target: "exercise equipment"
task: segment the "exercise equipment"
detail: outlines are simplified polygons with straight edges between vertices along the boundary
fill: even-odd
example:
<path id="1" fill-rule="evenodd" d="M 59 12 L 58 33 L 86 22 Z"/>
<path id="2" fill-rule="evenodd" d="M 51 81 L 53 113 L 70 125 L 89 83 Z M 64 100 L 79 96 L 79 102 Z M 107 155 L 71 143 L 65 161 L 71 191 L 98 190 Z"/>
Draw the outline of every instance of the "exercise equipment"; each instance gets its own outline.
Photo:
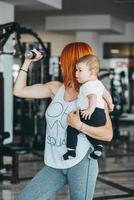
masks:
<path id="1" fill-rule="evenodd" d="M 14 22 L 10 22 L 5 24 L 0 25 L 0 38 L 1 42 L 0 49 L 0 55 L 7 54 L 13 55 L 15 59 L 21 60 L 20 61 L 20 66 L 23 61 L 24 61 L 24 57 L 25 53 L 35 48 L 42 52 L 44 57 L 43 58 L 43 59 L 35 64 L 36 66 L 31 67 L 28 74 L 28 85 L 34 84 L 37 83 L 44 83 L 49 81 L 50 80 L 49 71 L 49 59 L 51 55 L 51 44 L 48 42 L 43 42 L 39 36 L 31 29 L 24 27 L 20 26 L 18 23 Z M 48 100 L 37 100 L 23 99 L 16 97 L 14 97 L 14 118 L 13 123 L 14 131 L 13 129 L 14 134 L 20 134 L 20 135 L 22 139 L 21 144 L 24 144 L 27 135 L 29 135 L 33 137 L 34 144 L 39 142 L 37 140 L 37 135 L 42 135 L 46 133 L 44 133 L 38 132 L 40 128 L 38 126 L 39 122 L 38 124 L 39 118 L 42 122 L 41 115 L 43 119 L 44 117 L 44 112 L 48 104 Z M 14 35 L 13 40 L 13 44 L 14 48 L 13 52 L 5 52 L 3 49 L 4 46 L 8 40 L 8 39 L 13 33 Z M 33 37 L 34 42 L 27 43 L 21 41 L 22 35 L 23 35 L 26 34 L 32 37 Z M 15 71 L 14 75 L 17 75 L 18 71 Z M 31 124 L 31 128 L 28 128 L 29 126 L 26 126 Z M 29 145 L 32 146 L 32 144 Z"/>
<path id="2" fill-rule="evenodd" d="M 125 93 L 126 85 L 125 80 L 124 82 L 125 75 L 124 71 L 119 72 L 117 73 L 114 68 L 106 69 L 102 68 L 100 71 L 99 79 L 102 80 L 103 80 L 103 79 L 108 77 L 109 79 L 110 90 L 109 88 L 113 101 L 113 102 L 115 106 L 114 107 L 114 111 L 110 114 L 117 117 L 121 115 L 124 111 L 124 105 L 126 105 L 126 101 L 124 93 Z"/>
<path id="3" fill-rule="evenodd" d="M 23 45 L 21 42 L 21 37 L 23 34 L 27 34 L 33 36 L 38 42 L 42 48 L 45 54 L 46 59 L 50 56 L 50 52 L 45 46 L 43 42 L 40 37 L 39 37 L 37 33 L 33 32 L 32 29 L 29 29 L 25 27 L 21 27 L 18 23 L 14 22 L 10 22 L 5 24 L 0 25 L 0 42 L 1 40 L 0 47 L 0 54 L 6 54 L 13 55 L 17 52 L 13 51 L 15 52 L 4 52 L 3 49 L 4 46 L 7 41 L 12 34 L 14 34 L 14 42 L 16 39 L 22 58 L 24 59 L 25 48 L 24 50 Z"/>
<path id="4" fill-rule="evenodd" d="M 123 71 L 119 72 L 115 72 L 117 71 L 113 68 L 107 69 L 104 68 L 100 70 L 100 73 L 99 78 L 102 80 L 106 78 L 108 78 L 109 79 L 110 91 L 113 101 L 114 105 L 114 109 L 113 112 L 110 113 L 113 125 L 114 138 L 112 139 L 117 140 L 118 140 L 120 136 L 119 123 L 119 119 L 122 114 L 125 110 L 124 107 L 126 104 L 126 100 L 124 95 L 126 87 L 126 84 L 124 80 L 125 75 Z"/>
<path id="5" fill-rule="evenodd" d="M 34 144 L 39 147 L 43 145 L 42 142 L 43 135 L 46 132 L 40 133 L 40 127 L 41 122 L 43 123 L 44 114 L 48 101 L 40 100 L 21 99 L 21 98 L 14 97 L 14 117 L 13 121 L 14 125 L 13 126 L 14 128 L 13 132 L 14 138 L 18 132 L 18 134 L 21 138 L 21 142 L 16 144 L 15 142 L 8 144 L 4 144 L 5 138 L 6 140 L 11 133 L 4 132 L 4 121 L 0 120 L 0 136 L 1 134 L 0 141 L 0 176 L 1 180 L 10 179 L 14 183 L 19 182 L 19 156 L 29 153 Z M 28 85 L 41 82 L 42 83 L 47 82 L 49 79 L 48 73 L 49 69 L 49 59 L 51 52 L 51 47 L 50 43 L 42 41 L 36 33 L 29 29 L 25 27 L 21 27 L 18 23 L 14 22 L 4 24 L 0 25 L 0 55 L 12 55 L 14 58 L 19 60 L 21 65 L 24 59 L 25 52 L 34 48 L 38 49 L 38 50 L 43 52 L 45 58 L 36 63 L 36 69 L 34 66 L 29 70 L 28 77 Z M 11 35 L 13 35 L 13 44 L 12 44 L 14 48 L 12 52 L 7 52 L 4 47 L 8 40 Z M 35 42 L 27 43 L 21 41 L 21 37 L 23 34 L 27 34 L 33 37 Z M 8 156 L 12 158 L 11 164 L 7 166 L 3 162 L 4 156 Z M 32 143 L 26 146 L 25 142 L 28 134 L 33 138 Z M 12 171 L 11 176 L 8 176 L 8 172 L 9 168 Z M 0 105 L 1 111 L 4 104 Z M 3 97 L 2 92 L 0 95 Z M 2 120 L 4 117 L 2 114 Z M 46 130 L 42 128 L 42 131 Z M 41 139 L 39 140 L 39 134 Z M 29 124 L 31 126 L 29 129 Z"/>

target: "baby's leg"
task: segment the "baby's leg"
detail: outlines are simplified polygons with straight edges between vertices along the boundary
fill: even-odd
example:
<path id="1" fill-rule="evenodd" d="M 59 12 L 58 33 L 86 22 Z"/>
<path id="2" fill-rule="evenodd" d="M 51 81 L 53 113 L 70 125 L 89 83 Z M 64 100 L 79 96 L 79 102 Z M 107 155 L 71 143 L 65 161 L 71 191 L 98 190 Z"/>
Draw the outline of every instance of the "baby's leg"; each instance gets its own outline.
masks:
<path id="1" fill-rule="evenodd" d="M 93 152 L 90 154 L 91 158 L 96 159 L 97 159 L 102 156 L 103 149 L 103 145 L 101 143 L 96 145 L 95 144 Z"/>
<path id="2" fill-rule="evenodd" d="M 79 133 L 79 131 L 69 126 L 68 125 L 67 132 L 67 152 L 63 155 L 63 159 L 66 160 L 70 158 L 76 157 L 76 152 L 77 140 L 77 136 Z"/>
<path id="3" fill-rule="evenodd" d="M 90 119 L 86 119 L 82 118 L 82 114 L 80 117 L 82 122 L 88 125 L 90 125 L 96 127 L 102 126 L 104 125 L 106 120 L 105 117 L 104 109 L 102 109 L 96 108 L 93 114 L 92 114 Z M 97 158 L 101 157 L 103 150 L 103 142 L 99 140 L 98 140 L 86 135 L 86 136 L 89 141 L 93 146 L 94 148 L 93 152 L 91 152 L 90 156 L 95 159 L 99 159 Z"/>

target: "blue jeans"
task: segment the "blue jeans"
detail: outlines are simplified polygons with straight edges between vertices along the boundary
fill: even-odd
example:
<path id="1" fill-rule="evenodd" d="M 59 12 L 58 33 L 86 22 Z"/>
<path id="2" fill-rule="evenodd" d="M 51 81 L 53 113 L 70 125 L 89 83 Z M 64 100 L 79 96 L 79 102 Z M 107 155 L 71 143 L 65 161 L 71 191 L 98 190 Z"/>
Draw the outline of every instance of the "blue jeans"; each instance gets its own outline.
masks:
<path id="1" fill-rule="evenodd" d="M 68 184 L 70 193 L 70 199 L 73 200 L 92 200 L 93 198 L 95 186 L 98 173 L 98 164 L 97 160 L 90 158 L 89 154 L 91 153 L 91 149 L 90 149 L 86 156 L 83 159 L 83 160 L 76 165 L 70 168 L 66 169 L 57 169 L 46 166 L 36 174 L 34 178 L 31 180 L 18 197 L 17 200 L 48 200 L 49 198 L 66 184 Z"/>

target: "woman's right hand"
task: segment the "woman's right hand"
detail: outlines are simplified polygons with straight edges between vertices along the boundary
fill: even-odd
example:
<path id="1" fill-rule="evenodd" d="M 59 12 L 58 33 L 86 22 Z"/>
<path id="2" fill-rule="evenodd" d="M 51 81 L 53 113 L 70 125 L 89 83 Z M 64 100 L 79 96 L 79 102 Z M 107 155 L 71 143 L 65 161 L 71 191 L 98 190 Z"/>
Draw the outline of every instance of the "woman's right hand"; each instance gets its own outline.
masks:
<path id="1" fill-rule="evenodd" d="M 67 119 L 68 125 L 69 125 L 74 128 L 80 130 L 82 123 L 80 120 L 79 111 L 79 109 L 76 109 L 78 110 L 69 113 Z"/>
<path id="2" fill-rule="evenodd" d="M 34 52 L 35 52 L 36 56 L 34 59 L 30 59 L 25 56 L 25 62 L 27 60 L 31 62 L 35 62 L 38 61 L 43 58 L 43 54 L 39 51 L 36 49 L 31 50 Z"/>
<path id="3" fill-rule="evenodd" d="M 23 64 L 21 68 L 22 69 L 26 71 L 28 71 L 29 68 L 31 63 L 33 62 L 40 61 L 38 60 L 42 59 L 43 56 L 42 53 L 35 49 L 31 50 L 34 51 L 36 53 L 36 57 L 34 59 L 30 59 L 25 56 L 25 59 Z"/>

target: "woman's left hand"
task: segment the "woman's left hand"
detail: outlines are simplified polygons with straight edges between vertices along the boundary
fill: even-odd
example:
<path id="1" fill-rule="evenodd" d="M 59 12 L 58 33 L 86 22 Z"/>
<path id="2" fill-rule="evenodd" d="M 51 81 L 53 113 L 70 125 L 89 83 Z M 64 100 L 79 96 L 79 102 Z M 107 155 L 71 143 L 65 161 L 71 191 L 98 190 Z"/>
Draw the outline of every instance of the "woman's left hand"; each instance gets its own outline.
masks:
<path id="1" fill-rule="evenodd" d="M 82 121 L 81 123 L 79 115 L 79 110 L 77 109 L 78 110 L 69 113 L 67 119 L 68 125 L 74 128 L 79 130 L 81 126 Z"/>

